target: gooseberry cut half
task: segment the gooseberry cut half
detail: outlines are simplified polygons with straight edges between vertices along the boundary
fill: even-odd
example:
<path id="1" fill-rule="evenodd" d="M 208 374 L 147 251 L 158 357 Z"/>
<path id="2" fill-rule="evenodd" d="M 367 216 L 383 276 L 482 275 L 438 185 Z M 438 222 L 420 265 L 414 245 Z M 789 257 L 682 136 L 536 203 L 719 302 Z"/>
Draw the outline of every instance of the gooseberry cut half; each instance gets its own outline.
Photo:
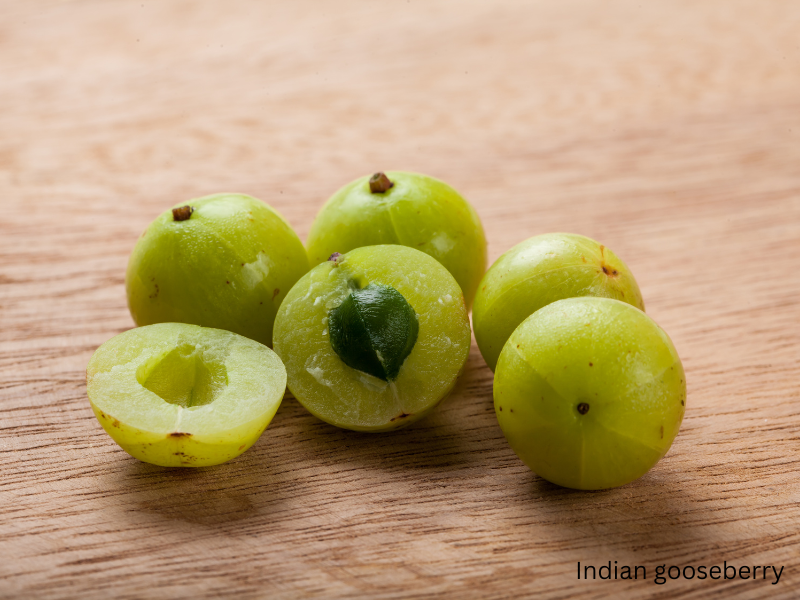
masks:
<path id="1" fill-rule="evenodd" d="M 142 461 L 162 466 L 208 466 L 223 463 L 237 456 L 252 446 L 270 422 L 281 403 L 286 387 L 286 371 L 278 356 L 266 346 L 231 332 L 181 323 L 163 323 L 132 329 L 116 336 L 99 347 L 87 366 L 87 392 L 94 413 L 105 430 L 126 452 Z"/>

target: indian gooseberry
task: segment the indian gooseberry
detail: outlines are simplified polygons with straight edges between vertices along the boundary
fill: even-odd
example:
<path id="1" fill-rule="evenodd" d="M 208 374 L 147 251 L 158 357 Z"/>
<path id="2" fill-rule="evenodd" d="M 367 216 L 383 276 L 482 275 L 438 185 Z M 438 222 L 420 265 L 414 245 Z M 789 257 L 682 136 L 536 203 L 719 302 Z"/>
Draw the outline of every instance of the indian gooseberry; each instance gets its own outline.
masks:
<path id="1" fill-rule="evenodd" d="M 451 273 L 461 287 L 468 306 L 471 306 L 478 283 L 486 268 L 486 242 L 481 221 L 472 206 L 454 189 L 440 180 L 421 174 L 397 171 L 387 171 L 360 178 L 344 186 L 331 197 L 320 211 L 312 225 L 307 242 L 308 255 L 312 266 L 324 263 L 333 252 L 346 253 L 353 249 L 365 246 L 390 244 L 407 246 L 421 251 L 435 258 Z"/>
<path id="2" fill-rule="evenodd" d="M 345 254 L 334 253 L 329 260 L 317 265 L 294 286 L 279 309 L 275 325 L 274 348 L 286 365 L 289 389 L 303 406 L 320 419 L 337 426 L 358 431 L 386 431 L 407 425 L 425 416 L 452 390 L 469 354 L 471 336 L 467 312 L 460 287 L 451 274 L 433 258 L 415 249 L 396 245 L 379 245 L 355 249 Z"/>
<path id="3" fill-rule="evenodd" d="M 271 346 L 274 318 L 283 299 L 291 287 L 309 268 L 306 252 L 300 240 L 287 222 L 268 205 L 250 196 L 239 194 L 217 194 L 189 201 L 164 212 L 141 235 L 130 257 L 126 277 L 128 304 L 134 320 L 139 326 L 165 322 L 181 322 L 228 330 Z"/>
<path id="4" fill-rule="evenodd" d="M 556 301 L 533 313 L 510 336 L 500 355 L 494 380 L 494 406 L 499 423 L 513 450 L 537 474 L 551 482 L 569 488 L 592 490 L 621 486 L 642 476 L 664 456 L 677 434 L 684 414 L 686 395 L 685 375 L 678 354 L 666 333 L 641 310 L 617 300 L 593 297 L 580 297 Z"/>
<path id="5" fill-rule="evenodd" d="M 501 351 L 509 336 L 524 319 L 542 307 L 557 300 L 573 297 L 590 296 L 614 298 L 644 310 L 644 304 L 637 283 L 627 266 L 607 247 L 589 238 L 577 234 L 551 233 L 533 237 L 513 247 L 499 258 L 486 273 L 480 283 L 473 309 L 473 324 L 476 340 L 481 353 L 493 372 Z"/>
<path id="6" fill-rule="evenodd" d="M 241 454 L 256 441 L 272 419 L 280 404 L 286 388 L 286 371 L 275 353 L 262 344 L 230 332 L 180 323 L 161 323 L 129 330 L 104 343 L 93 355 L 87 367 L 87 392 L 93 411 L 106 432 L 129 454 L 145 462 L 163 466 L 208 466 L 223 463 Z"/>

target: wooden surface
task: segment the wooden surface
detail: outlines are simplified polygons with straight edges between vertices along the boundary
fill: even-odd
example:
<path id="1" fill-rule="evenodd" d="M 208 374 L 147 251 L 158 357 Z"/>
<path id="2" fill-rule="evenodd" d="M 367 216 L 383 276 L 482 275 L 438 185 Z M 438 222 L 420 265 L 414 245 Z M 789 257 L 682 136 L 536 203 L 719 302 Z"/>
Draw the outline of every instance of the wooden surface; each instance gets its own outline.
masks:
<path id="1" fill-rule="evenodd" d="M 797 598 L 800 590 L 800 108 L 800 4 L 791 0 L 676 2 L 591 1 L 171 2 L 40 1 L 0 4 L 0 598 L 149 598 L 229 596 L 239 598 L 668 598 Z M 454 394 L 424 421 L 397 433 L 371 436 L 338 430 L 313 418 L 289 396 L 257 446 L 227 465 L 212 469 L 170 470 L 139 463 L 119 449 L 97 424 L 85 395 L 84 368 L 96 346 L 133 325 L 125 304 L 124 268 L 136 238 L 150 220 L 174 202 L 218 191 L 242 191 L 266 200 L 286 216 L 304 240 L 318 206 L 340 185 L 377 169 L 418 170 L 447 180 L 471 200 L 485 223 L 491 260 L 531 234 L 572 231 L 597 238 L 625 259 L 638 279 L 650 314 L 669 332 L 687 368 L 687 417 L 669 454 L 645 477 L 620 489 L 586 494 L 558 488 L 533 475 L 508 448 L 493 414 L 491 374 L 473 345 L 468 367 Z M 657 565 L 720 565 L 783 565 L 782 579 L 653 582 Z M 646 565 L 647 581 L 577 581 L 577 563 L 599 564 Z"/>

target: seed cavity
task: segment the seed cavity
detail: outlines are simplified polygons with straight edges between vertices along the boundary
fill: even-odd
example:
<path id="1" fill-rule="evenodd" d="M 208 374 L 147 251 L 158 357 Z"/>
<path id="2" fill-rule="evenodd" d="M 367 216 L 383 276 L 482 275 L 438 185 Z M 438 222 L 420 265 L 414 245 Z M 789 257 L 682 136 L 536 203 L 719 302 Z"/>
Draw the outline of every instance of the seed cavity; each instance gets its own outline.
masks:
<path id="1" fill-rule="evenodd" d="M 209 404 L 215 400 L 228 383 L 226 365 L 211 355 L 207 357 L 203 349 L 188 343 L 184 343 L 163 354 L 150 358 L 140 365 L 136 373 L 137 382 L 144 388 L 155 394 L 168 403 L 187 408 Z M 190 435 L 183 433 L 175 433 L 171 435 Z"/>

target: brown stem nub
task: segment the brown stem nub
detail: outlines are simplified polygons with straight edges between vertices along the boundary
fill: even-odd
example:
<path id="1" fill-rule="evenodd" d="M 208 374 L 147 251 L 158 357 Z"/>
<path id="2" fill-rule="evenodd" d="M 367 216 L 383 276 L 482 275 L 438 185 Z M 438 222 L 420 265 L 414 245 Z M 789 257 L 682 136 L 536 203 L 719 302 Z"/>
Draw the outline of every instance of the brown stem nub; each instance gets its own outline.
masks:
<path id="1" fill-rule="evenodd" d="M 393 187 L 394 183 L 382 172 L 377 172 L 370 178 L 369 182 L 371 193 L 384 193 Z"/>
<path id="2" fill-rule="evenodd" d="M 189 219 L 194 210 L 191 206 L 186 205 L 181 207 L 172 209 L 173 219 L 175 221 L 184 221 Z"/>
<path id="3" fill-rule="evenodd" d="M 582 402 L 577 405 L 577 409 L 578 411 L 581 415 L 585 415 L 589 410 L 589 404 L 585 402 Z"/>

